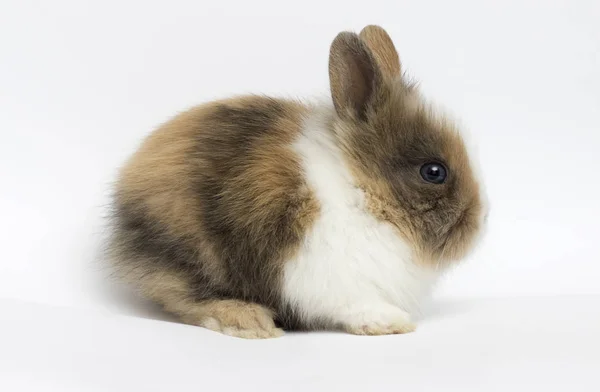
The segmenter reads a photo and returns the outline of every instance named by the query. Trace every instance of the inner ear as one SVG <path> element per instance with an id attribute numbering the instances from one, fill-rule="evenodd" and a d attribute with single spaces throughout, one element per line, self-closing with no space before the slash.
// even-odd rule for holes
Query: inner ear
<path id="1" fill-rule="evenodd" d="M 340 117 L 362 119 L 366 119 L 367 110 L 374 100 L 382 85 L 381 73 L 370 50 L 356 33 L 342 32 L 334 40 L 330 48 L 329 68 L 330 84 L 333 101 L 336 111 Z"/>

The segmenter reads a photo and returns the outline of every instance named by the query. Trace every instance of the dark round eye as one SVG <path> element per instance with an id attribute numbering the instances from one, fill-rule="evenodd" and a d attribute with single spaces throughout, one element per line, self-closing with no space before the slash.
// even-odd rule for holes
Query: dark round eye
<path id="1" fill-rule="evenodd" d="M 420 174 L 425 181 L 435 184 L 442 184 L 446 180 L 447 174 L 447 170 L 442 164 L 433 162 L 434 163 L 428 163 L 422 166 L 420 170 Z"/>

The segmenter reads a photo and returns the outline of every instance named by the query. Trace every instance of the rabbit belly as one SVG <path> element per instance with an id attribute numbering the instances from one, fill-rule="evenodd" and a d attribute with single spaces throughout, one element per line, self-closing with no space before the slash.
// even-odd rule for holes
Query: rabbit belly
<path id="1" fill-rule="evenodd" d="M 294 149 L 302 159 L 305 177 L 320 203 L 320 214 L 305 238 L 296 255 L 286 263 L 283 276 L 282 295 L 284 301 L 306 325 L 318 322 L 329 324 L 342 323 L 350 310 L 385 308 L 391 306 L 397 307 L 408 313 L 413 313 L 418 310 L 419 299 L 428 293 L 437 276 L 437 272 L 414 262 L 410 245 L 402 238 L 391 224 L 378 220 L 366 210 L 363 192 L 353 185 L 352 177 L 328 131 L 320 126 L 318 119 L 308 120 L 302 136 L 295 142 Z"/>
<path id="2" fill-rule="evenodd" d="M 350 308 L 374 308 L 381 305 L 387 304 L 396 306 L 410 314 L 417 311 L 419 300 L 428 293 L 436 276 L 435 272 L 413 263 L 408 245 L 400 238 L 392 228 L 356 208 L 345 207 L 329 208 L 324 207 L 320 217 L 304 240 L 302 245 L 295 257 L 286 263 L 284 271 L 283 296 L 285 303 L 292 308 L 302 322 L 310 324 L 314 320 L 328 320 L 328 324 L 335 323 L 344 317 Z"/>

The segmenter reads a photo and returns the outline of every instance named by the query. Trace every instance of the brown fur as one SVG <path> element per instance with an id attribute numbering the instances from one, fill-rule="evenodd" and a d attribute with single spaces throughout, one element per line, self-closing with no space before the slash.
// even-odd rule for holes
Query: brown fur
<path id="1" fill-rule="evenodd" d="M 329 73 L 333 103 L 340 118 L 346 120 L 364 119 L 366 109 L 377 86 L 383 83 L 381 71 L 377 66 L 371 52 L 355 33 L 343 32 L 334 39 L 330 50 Z"/>
<path id="2" fill-rule="evenodd" d="M 302 125 L 311 109 L 295 101 L 255 96 L 245 96 L 198 106 L 176 116 L 150 135 L 121 171 L 114 196 L 113 226 L 110 255 L 121 277 L 135 285 L 143 295 L 159 303 L 186 322 L 242 337 L 270 337 L 282 334 L 273 321 L 286 328 L 308 327 L 282 302 L 280 282 L 284 263 L 294 255 L 319 213 L 319 203 L 304 179 L 300 159 L 292 150 L 292 145 L 302 130 Z M 329 67 L 331 90 L 335 111 L 332 115 L 331 130 L 354 177 L 355 185 L 365 192 L 368 208 L 374 216 L 395 226 L 399 234 L 414 247 L 415 260 L 433 266 L 459 259 L 466 253 L 479 229 L 482 206 L 478 188 L 462 140 L 450 123 L 432 116 L 421 100 L 415 88 L 400 77 L 400 61 L 391 39 L 379 26 L 368 26 L 359 35 L 346 32 L 339 34 L 331 44 Z M 437 185 L 425 182 L 420 176 L 419 167 L 430 161 L 440 161 L 450 169 L 447 182 Z M 400 333 L 415 329 L 411 324 L 350 329 L 357 334 Z"/>
<path id="3" fill-rule="evenodd" d="M 276 311 L 279 303 L 277 282 L 284 260 L 295 252 L 300 240 L 318 212 L 318 204 L 301 176 L 298 158 L 290 150 L 291 143 L 299 131 L 305 108 L 296 102 L 259 97 L 240 97 L 194 108 L 177 116 L 153 133 L 122 169 L 115 196 L 114 231 L 111 247 L 114 260 L 122 277 L 138 286 L 142 293 L 189 321 L 189 314 L 207 314 L 207 309 L 215 309 L 214 298 L 235 299 L 261 303 Z M 205 301 L 211 301 L 212 306 L 207 308 Z"/>
<path id="4" fill-rule="evenodd" d="M 234 300 L 216 300 L 195 301 L 190 294 L 193 290 L 184 276 L 179 276 L 164 270 L 145 274 L 141 277 L 136 277 L 144 296 L 164 305 L 165 310 L 180 317 L 183 322 L 193 325 L 197 325 L 230 335 L 248 338 L 264 338 L 281 336 L 284 332 L 275 326 L 274 319 L 274 313 L 266 307 L 257 304 Z"/>
<path id="5" fill-rule="evenodd" d="M 468 251 L 480 228 L 482 207 L 479 191 L 462 138 L 449 121 L 436 117 L 421 100 L 413 86 L 405 82 L 400 75 L 399 61 L 389 53 L 394 47 L 386 33 L 378 27 L 369 27 L 363 30 L 361 42 L 356 34 L 342 33 L 335 40 L 330 53 L 330 72 L 338 74 L 331 86 L 334 103 L 338 116 L 333 127 L 358 184 L 366 194 L 369 208 L 374 215 L 393 224 L 415 249 L 415 260 L 436 266 L 440 263 L 458 260 Z M 421 165 L 434 161 L 444 163 L 449 169 L 449 177 L 445 184 L 436 185 L 423 181 L 419 172 Z M 346 85 L 362 86 L 358 95 Z M 384 78 L 377 72 L 396 72 Z M 342 66 L 349 62 L 353 67 Z"/>
<path id="6" fill-rule="evenodd" d="M 205 301 L 199 308 L 199 314 L 193 316 L 190 320 L 192 324 L 198 325 L 197 320 L 203 320 L 198 324 L 209 329 L 233 336 L 252 339 L 255 338 L 269 338 L 278 337 L 283 335 L 283 330 L 275 326 L 274 319 L 274 314 L 270 309 L 255 303 L 251 303 L 235 300 L 216 300 L 212 301 Z"/>
<path id="7" fill-rule="evenodd" d="M 371 51 L 384 77 L 391 79 L 397 78 L 401 72 L 401 67 L 399 57 L 393 42 L 385 30 L 379 26 L 373 25 L 368 25 L 360 33 L 360 37 Z"/>

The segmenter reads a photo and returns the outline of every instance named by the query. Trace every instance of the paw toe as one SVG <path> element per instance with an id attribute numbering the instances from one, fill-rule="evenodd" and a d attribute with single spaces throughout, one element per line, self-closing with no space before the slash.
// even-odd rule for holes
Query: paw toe
<path id="1" fill-rule="evenodd" d="M 276 326 L 273 319 L 273 314 L 267 309 L 257 305 L 248 305 L 246 307 L 220 315 L 222 317 L 207 317 L 199 324 L 204 327 L 230 336 L 248 339 L 263 339 L 281 337 L 285 332 Z"/>

